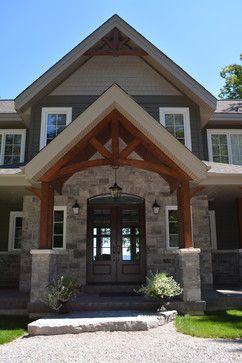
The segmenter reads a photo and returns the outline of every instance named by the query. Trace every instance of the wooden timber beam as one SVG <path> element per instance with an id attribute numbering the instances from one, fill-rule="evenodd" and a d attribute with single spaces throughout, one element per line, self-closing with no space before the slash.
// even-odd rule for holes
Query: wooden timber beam
<path id="1" fill-rule="evenodd" d="M 116 166 L 118 165 L 119 151 L 119 122 L 117 118 L 118 117 L 115 117 L 112 121 L 112 129 L 111 133 L 112 137 L 112 151 L 113 165 Z M 116 112 L 115 111 L 115 116 L 116 116 Z"/>
<path id="2" fill-rule="evenodd" d="M 41 185 L 41 195 L 42 195 L 41 199 L 40 214 L 39 237 L 39 248 L 42 249 L 52 249 L 53 222 L 54 199 L 54 190 L 50 183 L 46 182 L 42 182 Z"/>
<path id="3" fill-rule="evenodd" d="M 138 138 L 136 138 L 132 140 L 120 153 L 119 157 L 122 159 L 127 158 L 137 147 L 141 142 Z"/>
<path id="4" fill-rule="evenodd" d="M 179 186 L 177 190 L 177 197 L 178 213 L 179 235 L 180 243 L 179 247 L 182 248 L 190 248 L 193 246 L 192 243 L 192 235 L 191 218 L 190 197 L 189 182 L 184 182 L 179 185 Z"/>
<path id="5" fill-rule="evenodd" d="M 191 199 L 196 195 L 203 191 L 203 190 L 206 188 L 202 186 L 198 187 L 200 186 L 197 187 L 193 190 L 190 192 L 190 199 Z"/>
<path id="6" fill-rule="evenodd" d="M 104 49 L 90 49 L 89 51 L 85 52 L 85 54 L 83 55 L 90 56 L 117 56 L 115 57 L 122 56 L 146 56 L 147 54 L 148 53 L 141 49 L 122 49 L 118 50 Z"/>
<path id="7" fill-rule="evenodd" d="M 35 188 L 30 186 L 30 187 L 25 188 L 30 192 L 34 194 L 36 196 L 41 200 L 42 197 L 41 192 L 42 191 L 40 191 Z"/>
<path id="8" fill-rule="evenodd" d="M 111 164 L 110 160 L 104 159 L 94 159 L 96 160 L 91 160 L 83 161 L 71 164 L 61 169 L 58 174 L 57 179 L 58 181 L 58 178 L 63 176 L 68 175 L 70 176 L 76 172 L 92 167 L 108 165 Z"/>
<path id="9" fill-rule="evenodd" d="M 94 136 L 89 142 L 104 158 L 109 159 L 111 160 L 112 158 L 112 154 L 97 140 Z"/>

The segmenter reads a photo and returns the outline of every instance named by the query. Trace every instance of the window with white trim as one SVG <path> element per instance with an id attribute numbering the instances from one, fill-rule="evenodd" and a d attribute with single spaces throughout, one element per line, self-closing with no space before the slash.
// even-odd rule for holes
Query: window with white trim
<path id="1" fill-rule="evenodd" d="M 9 231 L 9 250 L 12 251 L 16 251 L 21 250 L 22 234 L 22 221 L 23 213 L 20 211 L 12 211 L 10 212 Z"/>
<path id="2" fill-rule="evenodd" d="M 56 206 L 54 207 L 53 226 L 53 231 L 52 248 L 55 249 L 65 249 L 66 247 L 66 215 L 67 213 L 66 206 Z"/>
<path id="3" fill-rule="evenodd" d="M 18 164 L 24 162 L 25 147 L 26 131 L 25 129 L 0 129 L 0 165 L 9 165 Z"/>
<path id="4" fill-rule="evenodd" d="M 237 165 L 242 165 L 242 129 L 207 129 L 208 146 L 209 160 L 212 161 L 222 163 L 227 163 Z"/>
<path id="5" fill-rule="evenodd" d="M 178 213 L 177 206 L 166 206 L 166 244 L 167 248 L 171 249 L 174 248 L 179 248 L 179 234 L 178 217 Z"/>
<path id="6" fill-rule="evenodd" d="M 52 141 L 59 133 L 63 131 L 66 126 L 72 121 L 72 108 L 68 107 L 62 107 L 58 108 L 50 107 L 48 108 L 42 108 L 41 125 L 40 145 L 40 149 L 41 149 Z"/>
<path id="7" fill-rule="evenodd" d="M 160 119 L 160 123 L 179 141 L 184 145 L 191 150 L 192 149 L 191 140 L 190 119 L 189 108 L 185 107 L 160 107 L 159 109 Z"/>

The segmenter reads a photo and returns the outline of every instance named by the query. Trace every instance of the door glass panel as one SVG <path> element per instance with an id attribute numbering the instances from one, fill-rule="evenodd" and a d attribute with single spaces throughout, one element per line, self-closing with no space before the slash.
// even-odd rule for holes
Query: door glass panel
<path id="1" fill-rule="evenodd" d="M 140 259 L 140 238 L 139 215 L 139 209 L 123 209 L 122 212 L 122 223 L 121 232 L 122 254 L 122 261 L 136 261 Z"/>
<path id="2" fill-rule="evenodd" d="M 111 211 L 107 209 L 100 210 L 96 209 L 93 214 L 93 224 L 92 233 L 93 255 L 93 261 L 111 261 Z"/>

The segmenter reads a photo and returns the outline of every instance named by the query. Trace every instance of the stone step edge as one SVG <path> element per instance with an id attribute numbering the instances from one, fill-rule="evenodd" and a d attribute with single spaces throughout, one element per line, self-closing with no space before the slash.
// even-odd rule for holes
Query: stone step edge
<path id="1" fill-rule="evenodd" d="M 59 320 L 57 315 L 47 316 L 44 318 L 28 324 L 28 333 L 31 335 L 49 335 L 72 334 L 77 334 L 87 332 L 110 331 L 145 331 L 168 323 L 176 319 L 177 313 L 176 309 L 171 311 L 166 311 L 153 314 L 145 314 L 142 312 L 136 316 L 120 316 L 114 317 L 113 316 L 107 317 L 81 318 L 68 318 L 69 314 L 66 314 L 66 318 L 61 316 Z"/>

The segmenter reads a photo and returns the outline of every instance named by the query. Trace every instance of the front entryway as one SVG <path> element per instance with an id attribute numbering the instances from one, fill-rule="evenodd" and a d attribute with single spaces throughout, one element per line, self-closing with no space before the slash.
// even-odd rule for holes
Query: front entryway
<path id="1" fill-rule="evenodd" d="M 92 198 L 88 202 L 88 224 L 87 239 L 88 243 L 87 250 L 87 261 L 88 283 L 117 283 L 140 282 L 144 281 L 145 275 L 145 207 L 143 199 L 135 196 L 127 195 L 123 195 L 117 200 L 112 199 L 109 194 Z"/>

